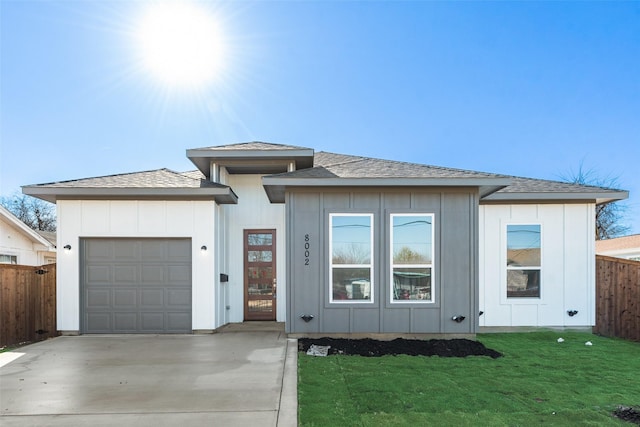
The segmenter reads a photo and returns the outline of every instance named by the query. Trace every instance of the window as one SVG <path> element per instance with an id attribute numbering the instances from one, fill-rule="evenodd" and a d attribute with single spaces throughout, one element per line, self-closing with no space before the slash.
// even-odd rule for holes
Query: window
<path id="1" fill-rule="evenodd" d="M 17 264 L 17 255 L 0 254 L 0 264 Z"/>
<path id="2" fill-rule="evenodd" d="M 390 220 L 391 226 L 390 236 L 391 246 L 391 302 L 434 302 L 433 281 L 433 214 L 391 214 Z"/>
<path id="3" fill-rule="evenodd" d="M 507 258 L 506 262 L 507 274 L 507 297 L 540 298 L 541 263 L 541 225 L 507 225 Z"/>
<path id="4" fill-rule="evenodd" d="M 331 285 L 330 302 L 373 302 L 373 214 L 330 214 L 330 281 Z"/>

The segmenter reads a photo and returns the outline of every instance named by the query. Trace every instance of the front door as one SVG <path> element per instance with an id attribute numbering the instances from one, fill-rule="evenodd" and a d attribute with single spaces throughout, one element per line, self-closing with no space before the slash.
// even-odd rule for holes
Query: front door
<path id="1" fill-rule="evenodd" d="M 257 230 L 244 230 L 244 320 L 248 321 L 255 320 L 276 320 L 276 232 L 272 229 L 261 229 Z"/>

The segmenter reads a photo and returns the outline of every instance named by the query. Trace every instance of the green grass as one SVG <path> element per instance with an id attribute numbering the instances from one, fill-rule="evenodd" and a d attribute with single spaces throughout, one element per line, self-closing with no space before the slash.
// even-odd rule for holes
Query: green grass
<path id="1" fill-rule="evenodd" d="M 630 425 L 611 416 L 611 412 L 619 405 L 640 406 L 640 344 L 595 336 L 587 333 L 542 331 L 529 333 L 483 334 L 477 337 L 483 344 L 504 354 L 503 358 L 493 359 L 486 357 L 451 358 L 398 356 L 371 358 L 356 356 L 315 357 L 299 354 L 298 366 L 299 421 L 301 426 L 419 426 L 423 425 L 446 426 L 507 426 L 568 425 L 619 426 Z M 557 337 L 563 337 L 566 341 L 558 344 Z M 594 346 L 585 346 L 585 341 L 591 341 Z"/>

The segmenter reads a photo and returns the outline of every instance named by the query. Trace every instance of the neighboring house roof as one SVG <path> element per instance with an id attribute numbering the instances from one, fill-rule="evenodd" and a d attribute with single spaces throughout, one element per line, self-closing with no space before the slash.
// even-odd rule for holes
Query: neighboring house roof
<path id="1" fill-rule="evenodd" d="M 42 245 L 51 251 L 55 251 L 55 233 L 53 233 L 53 241 L 51 241 L 40 234 L 49 232 L 36 231 L 32 229 L 7 209 L 0 205 L 0 217 L 4 218 L 9 224 L 21 231 L 23 235 L 27 237 L 34 242 Z"/>
<path id="2" fill-rule="evenodd" d="M 630 254 L 628 255 L 640 254 L 640 234 L 632 235 L 596 241 L 596 253 L 606 255 L 621 255 Z"/>
<path id="3" fill-rule="evenodd" d="M 42 184 L 23 186 L 23 193 L 37 197 L 55 203 L 55 199 L 103 198 L 107 197 L 115 199 L 140 198 L 153 199 L 213 199 L 220 203 L 236 203 L 238 198 L 229 186 L 211 182 L 193 174 L 184 174 L 165 169 L 154 170 L 81 179 Z"/>

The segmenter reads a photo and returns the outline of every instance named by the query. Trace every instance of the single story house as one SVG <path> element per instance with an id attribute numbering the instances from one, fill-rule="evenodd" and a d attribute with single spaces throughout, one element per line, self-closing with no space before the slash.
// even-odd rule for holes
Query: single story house
<path id="1" fill-rule="evenodd" d="M 324 152 L 303 147 L 257 142 L 189 149 L 185 153 L 198 170 L 180 173 L 165 169 L 24 186 L 23 193 L 58 204 L 58 328 L 64 333 L 176 333 L 209 332 L 233 321 L 272 320 L 285 323 L 286 332 L 295 335 L 332 334 L 416 334 L 471 335 L 488 327 L 591 327 L 595 321 L 595 205 L 629 197 L 627 191 Z"/>
<path id="2" fill-rule="evenodd" d="M 620 237 L 596 241 L 596 254 L 609 256 L 632 260 L 640 261 L 640 234 L 634 234 Z"/>
<path id="3" fill-rule="evenodd" d="M 56 262 L 56 256 L 55 233 L 49 232 L 40 232 L 32 229 L 8 210 L 4 207 L 0 205 L 0 264 L 14 264 L 38 266 Z"/>

